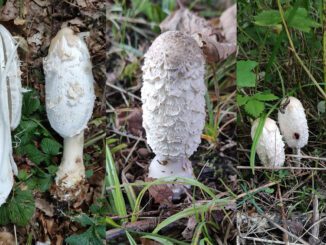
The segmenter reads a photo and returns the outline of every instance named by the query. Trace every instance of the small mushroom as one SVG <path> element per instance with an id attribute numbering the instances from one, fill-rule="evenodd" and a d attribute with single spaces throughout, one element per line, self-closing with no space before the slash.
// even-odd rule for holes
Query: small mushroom
<path id="1" fill-rule="evenodd" d="M 201 50 L 193 38 L 178 31 L 168 31 L 157 37 L 145 55 L 145 60 L 142 68 L 143 72 L 143 86 L 141 90 L 141 96 L 143 104 L 143 127 L 146 129 L 147 141 L 156 156 L 152 161 L 149 167 L 149 178 L 155 178 L 173 176 L 193 178 L 194 176 L 191 162 L 188 159 L 197 148 L 201 141 L 201 134 L 205 124 L 205 98 L 206 88 L 204 82 L 204 58 Z M 180 185 L 174 185 L 178 187 L 172 188 L 175 193 L 180 192 Z"/>
<path id="2" fill-rule="evenodd" d="M 308 130 L 308 126 L 306 116 L 303 107 L 301 103 L 297 98 L 293 97 L 288 97 L 283 99 L 278 113 L 278 119 L 281 131 L 288 146 L 292 148 L 294 152 L 298 155 L 298 160 L 300 161 L 301 150 L 300 149 L 305 146 L 308 142 L 309 133 Z"/>
<path id="3" fill-rule="evenodd" d="M 74 34 L 70 28 L 63 28 L 57 34 L 51 42 L 48 54 L 43 63 L 45 72 L 46 90 L 46 109 L 48 118 L 53 129 L 61 135 L 64 139 L 63 158 L 56 177 L 56 182 L 58 189 L 57 196 L 63 200 L 71 200 L 75 199 L 81 190 L 80 186 L 83 182 L 85 177 L 85 169 L 83 161 L 84 130 L 87 126 L 87 124 L 92 115 L 95 97 L 93 83 L 92 66 L 89 53 L 86 45 L 82 38 Z"/>
<path id="4" fill-rule="evenodd" d="M 12 149 L 11 130 L 14 130 L 18 125 L 21 118 L 22 98 L 21 73 L 19 63 L 20 63 L 16 48 L 17 48 L 17 44 L 8 30 L 4 26 L 0 25 L 0 136 L 0 206 L 5 202 L 11 191 L 14 181 L 13 174 L 17 175 L 18 172 L 17 167 L 12 155 L 13 151 Z"/>
<path id="5" fill-rule="evenodd" d="M 267 167 L 283 167 L 285 160 L 284 143 L 278 127 L 275 121 L 269 118 L 266 118 L 264 126 L 257 145 L 256 151 L 263 165 Z M 260 120 L 259 118 L 254 121 L 251 130 L 251 137 L 253 140 Z"/>

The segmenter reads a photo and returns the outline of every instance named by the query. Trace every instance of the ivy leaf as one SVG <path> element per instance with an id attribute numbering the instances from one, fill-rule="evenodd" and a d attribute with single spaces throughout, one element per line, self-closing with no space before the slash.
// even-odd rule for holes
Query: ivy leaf
<path id="1" fill-rule="evenodd" d="M 251 99 L 246 103 L 244 108 L 247 113 L 255 118 L 259 117 L 262 112 L 264 111 L 265 107 L 264 103 L 255 99 Z"/>
<path id="2" fill-rule="evenodd" d="M 272 93 L 268 92 L 261 92 L 263 93 L 258 93 L 253 96 L 253 98 L 254 98 L 261 101 L 271 101 L 276 100 L 280 97 L 278 97 Z"/>
<path id="3" fill-rule="evenodd" d="M 239 61 L 238 60 L 236 69 L 237 81 L 237 85 L 240 87 L 255 87 L 256 83 L 256 74 L 251 71 L 259 64 L 257 62 L 249 60 L 244 61 L 243 59 L 243 61 Z"/>
<path id="4" fill-rule="evenodd" d="M 254 23 L 257 25 L 262 26 L 271 27 L 269 26 L 274 26 L 278 25 L 281 21 L 281 17 L 280 16 L 279 11 L 275 10 L 266 10 L 264 11 L 263 11 L 256 16 L 254 17 L 255 21 Z"/>
<path id="5" fill-rule="evenodd" d="M 54 156 L 59 154 L 60 148 L 62 147 L 61 144 L 54 140 L 49 138 L 46 138 L 42 140 L 41 144 L 41 148 L 44 153 Z"/>

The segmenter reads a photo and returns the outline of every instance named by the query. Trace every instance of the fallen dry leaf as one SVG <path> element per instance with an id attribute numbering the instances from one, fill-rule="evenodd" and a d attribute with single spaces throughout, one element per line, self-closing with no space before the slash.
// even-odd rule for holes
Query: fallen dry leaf
<path id="1" fill-rule="evenodd" d="M 36 208 L 37 208 L 44 212 L 47 216 L 52 217 L 53 217 L 54 211 L 53 204 L 51 204 L 44 199 L 38 198 L 36 198 L 35 201 Z"/>
<path id="2" fill-rule="evenodd" d="M 191 240 L 193 238 L 193 234 L 195 229 L 197 225 L 197 222 L 195 216 L 190 216 L 192 217 L 189 217 L 187 224 L 187 226 L 182 233 L 182 236 L 187 240 Z"/>
<path id="3" fill-rule="evenodd" d="M 168 31 L 172 31 L 177 30 L 188 34 L 193 36 L 199 45 L 202 49 L 208 63 L 212 63 L 220 61 L 225 59 L 236 51 L 236 42 L 228 42 L 228 40 L 233 40 L 235 34 L 234 31 L 234 27 L 236 30 L 236 19 L 234 19 L 234 9 L 232 8 L 225 13 L 223 17 L 223 25 L 219 28 L 214 27 L 211 22 L 208 21 L 185 8 L 181 8 L 166 18 L 160 25 L 161 31 L 163 32 Z M 223 32 L 222 28 L 225 27 L 230 28 L 232 26 L 231 30 L 228 30 Z M 223 34 L 228 36 L 223 38 Z"/>
<path id="4" fill-rule="evenodd" d="M 142 125 L 142 110 L 139 108 L 131 108 L 129 112 L 123 111 L 119 111 L 118 114 L 116 124 L 116 126 L 118 129 L 124 125 L 128 126 L 127 127 L 127 131 L 133 135 L 137 136 L 141 136 L 145 134 Z"/>
<path id="5" fill-rule="evenodd" d="M 0 245 L 13 245 L 15 244 L 15 240 L 13 235 L 11 233 L 7 232 L 3 231 L 5 232 L 0 232 Z"/>
<path id="6" fill-rule="evenodd" d="M 167 184 L 164 184 L 160 185 L 154 185 L 149 188 L 149 192 L 150 194 L 153 198 L 155 202 L 162 205 L 163 204 L 170 206 L 174 204 L 172 204 L 172 199 L 173 193 L 171 189 Z M 147 182 L 150 182 L 156 180 L 153 178 L 145 178 L 146 183 Z"/>
<path id="7" fill-rule="evenodd" d="M 0 9 L 0 21 L 8 21 L 13 20 L 17 17 L 19 12 L 17 7 L 15 3 L 15 0 L 8 0 L 5 5 L 1 8 Z"/>

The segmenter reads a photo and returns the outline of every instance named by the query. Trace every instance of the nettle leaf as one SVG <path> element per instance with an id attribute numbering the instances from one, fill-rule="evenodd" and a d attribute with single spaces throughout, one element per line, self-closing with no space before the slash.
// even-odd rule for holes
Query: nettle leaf
<path id="1" fill-rule="evenodd" d="M 279 99 L 280 98 L 272 93 L 268 92 L 261 92 L 263 93 L 258 93 L 253 96 L 253 98 L 254 98 L 261 101 L 271 101 Z"/>
<path id="2" fill-rule="evenodd" d="M 246 103 L 244 107 L 246 112 L 250 115 L 254 117 L 255 118 L 259 117 L 262 112 L 264 111 L 265 107 L 264 103 L 255 99 L 251 99 Z"/>
<path id="3" fill-rule="evenodd" d="M 79 223 L 80 224 L 84 227 L 91 225 L 94 225 L 95 224 L 94 220 L 87 215 L 83 213 L 84 214 L 81 214 L 73 218 L 74 221 Z"/>
<path id="4" fill-rule="evenodd" d="M 298 8 L 295 14 L 289 23 L 288 22 L 289 27 L 291 27 L 300 31 L 305 32 L 310 32 L 311 28 L 315 28 L 320 27 L 322 26 L 320 24 L 309 17 L 308 12 L 305 8 Z M 285 12 L 285 18 L 288 19 L 293 9 L 292 7 Z"/>
<path id="5" fill-rule="evenodd" d="M 255 21 L 254 23 L 257 25 L 262 26 L 273 26 L 277 25 L 281 23 L 281 18 L 278 10 L 265 10 L 254 17 Z"/>
<path id="6" fill-rule="evenodd" d="M 237 104 L 240 106 L 242 106 L 246 104 L 250 98 L 249 96 L 242 96 L 244 95 L 237 94 L 236 101 L 237 99 Z"/>
<path id="7" fill-rule="evenodd" d="M 34 198 L 31 191 L 23 191 L 19 189 L 17 189 L 13 194 L 11 198 L 6 203 L 0 207 L 0 224 L 3 225 L 10 223 L 13 223 L 20 226 L 26 226 L 33 215 L 35 211 L 35 205 Z"/>
<path id="8" fill-rule="evenodd" d="M 44 153 L 55 156 L 56 155 L 58 155 L 62 146 L 61 144 L 54 140 L 49 138 L 46 138 L 42 140 L 41 144 L 41 148 Z"/>
<path id="9" fill-rule="evenodd" d="M 39 98 L 34 91 L 32 91 L 30 92 L 24 93 L 23 100 L 23 104 L 22 111 L 23 115 L 28 116 L 35 112 L 35 111 L 39 109 L 41 104 Z"/>
<path id="10" fill-rule="evenodd" d="M 241 61 L 238 61 L 237 64 L 236 71 L 237 79 L 236 81 L 238 86 L 241 87 L 255 87 L 256 83 L 256 74 L 253 72 L 251 71 L 259 64 L 255 61 L 248 60 L 244 61 L 245 60 Z"/>
<path id="11" fill-rule="evenodd" d="M 105 230 L 106 232 L 105 226 L 98 226 L 92 225 L 86 232 L 79 234 L 73 235 L 64 240 L 69 244 L 72 245 L 78 245 L 82 244 L 87 245 L 102 245 L 105 238 Z"/>
<path id="12" fill-rule="evenodd" d="M 46 160 L 47 156 L 43 153 L 33 144 L 29 144 L 25 146 L 24 147 L 23 151 L 31 161 L 38 165 L 43 161 Z"/>

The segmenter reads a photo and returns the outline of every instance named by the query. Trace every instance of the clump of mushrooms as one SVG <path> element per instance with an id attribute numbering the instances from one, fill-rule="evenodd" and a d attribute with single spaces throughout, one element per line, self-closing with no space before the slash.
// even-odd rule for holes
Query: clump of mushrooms
<path id="1" fill-rule="evenodd" d="M 149 178 L 158 178 L 172 176 L 194 178 L 192 165 L 188 158 L 190 157 L 197 148 L 201 141 L 201 135 L 205 122 L 205 98 L 206 88 L 204 82 L 204 58 L 201 50 L 194 39 L 190 36 L 178 31 L 168 31 L 157 37 L 145 55 L 145 60 L 142 68 L 143 72 L 143 84 L 141 92 L 143 115 L 143 126 L 146 130 L 147 140 L 148 143 L 156 155 L 150 164 L 149 169 Z M 178 184 L 170 186 L 173 194 L 177 196 L 183 192 L 183 186 Z"/>
<path id="2" fill-rule="evenodd" d="M 11 130 L 14 130 L 18 125 L 21 119 L 22 97 L 22 93 L 20 63 L 16 48 L 17 48 L 16 43 L 8 30 L 4 26 L 0 25 L 0 136 L 0 206 L 5 202 L 13 186 L 14 181 L 13 174 L 17 175 L 18 171 L 12 155 L 13 151 L 12 149 Z"/>
<path id="3" fill-rule="evenodd" d="M 308 143 L 308 139 L 309 135 L 307 121 L 304 109 L 301 103 L 297 98 L 293 97 L 288 97 L 283 99 L 278 113 L 278 119 L 281 131 L 288 146 L 292 148 L 294 152 L 298 155 L 298 159 L 300 162 L 301 148 L 304 147 Z"/>
<path id="4" fill-rule="evenodd" d="M 266 118 L 261 135 L 260 136 L 256 149 L 256 151 L 263 165 L 267 167 L 283 167 L 285 160 L 284 143 L 278 127 L 275 121 L 270 118 Z M 253 124 L 251 130 L 251 138 L 254 139 L 254 138 L 260 119 L 256 119 Z"/>
<path id="5" fill-rule="evenodd" d="M 65 27 L 58 32 L 51 42 L 48 54 L 43 63 L 44 67 L 46 86 L 46 109 L 48 118 L 53 129 L 61 135 L 64 139 L 63 158 L 56 176 L 56 184 L 58 188 L 57 196 L 63 200 L 74 200 L 80 192 L 85 176 L 85 168 L 83 162 L 84 130 L 87 126 L 87 124 L 92 115 L 95 97 L 94 91 L 92 69 L 89 52 L 85 43 L 82 38 L 78 36 L 69 28 Z"/>

